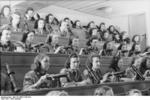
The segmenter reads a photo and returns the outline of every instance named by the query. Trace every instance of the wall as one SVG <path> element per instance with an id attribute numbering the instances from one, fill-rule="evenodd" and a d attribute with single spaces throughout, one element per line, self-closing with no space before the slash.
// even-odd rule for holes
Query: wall
<path id="1" fill-rule="evenodd" d="M 83 24 L 84 25 L 88 23 L 88 22 L 93 20 L 98 25 L 101 23 L 99 22 L 104 22 L 109 23 L 110 21 L 109 19 L 100 17 L 99 16 L 95 16 L 88 14 L 80 12 L 77 11 L 64 8 L 55 6 L 50 6 L 45 8 L 44 8 L 38 11 L 38 13 L 39 11 L 41 16 L 42 14 L 43 18 L 46 14 L 51 13 L 55 16 L 60 20 L 61 20 L 66 17 L 68 17 L 72 20 L 76 20 L 76 19 L 80 20 Z"/>

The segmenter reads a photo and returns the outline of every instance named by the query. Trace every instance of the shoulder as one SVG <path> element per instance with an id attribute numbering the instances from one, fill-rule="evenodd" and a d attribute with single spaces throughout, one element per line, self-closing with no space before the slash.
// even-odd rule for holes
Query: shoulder
<path id="1" fill-rule="evenodd" d="M 36 73 L 35 72 L 31 70 L 32 71 L 28 71 L 25 75 L 25 78 L 28 78 L 36 76 Z"/>
<path id="2" fill-rule="evenodd" d="M 64 68 L 60 70 L 60 73 L 65 74 L 69 71 L 68 70 L 67 68 Z"/>

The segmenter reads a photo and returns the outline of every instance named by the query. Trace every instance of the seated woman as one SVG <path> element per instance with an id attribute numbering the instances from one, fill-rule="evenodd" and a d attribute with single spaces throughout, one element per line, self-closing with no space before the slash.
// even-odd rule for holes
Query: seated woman
<path id="1" fill-rule="evenodd" d="M 89 58 L 89 60 L 87 60 L 86 64 L 86 68 L 83 73 L 84 75 L 84 79 L 87 84 L 99 84 L 101 79 L 102 79 L 101 64 L 100 60 L 100 56 L 96 54 L 92 54 Z"/>
<path id="2" fill-rule="evenodd" d="M 10 6 L 6 5 L 2 7 L 0 14 L 0 30 L 4 29 L 6 26 L 10 24 L 11 10 Z"/>
<path id="3" fill-rule="evenodd" d="M 68 23 L 64 21 L 63 20 L 60 24 L 60 33 L 61 31 L 60 36 L 63 37 L 72 38 L 74 35 L 71 29 L 68 28 Z"/>
<path id="4" fill-rule="evenodd" d="M 118 50 L 116 56 L 120 58 L 125 57 L 129 57 L 129 54 L 128 45 L 123 43 L 124 44 L 121 44 L 118 48 Z"/>
<path id="5" fill-rule="evenodd" d="M 21 42 L 23 43 L 24 48 L 25 52 L 35 52 L 36 50 L 37 49 L 33 47 L 33 43 L 35 32 L 33 31 L 28 32 L 23 34 Z"/>
<path id="6" fill-rule="evenodd" d="M 133 45 L 130 51 L 129 56 L 135 57 L 140 55 L 141 53 L 141 48 L 140 44 L 133 44 Z"/>
<path id="7" fill-rule="evenodd" d="M 107 42 L 108 41 L 112 41 L 112 37 L 107 29 L 105 32 L 104 30 L 104 32 L 101 38 L 102 38 L 102 41 Z"/>
<path id="8" fill-rule="evenodd" d="M 24 29 L 22 29 L 26 31 L 25 32 L 31 31 L 34 30 L 35 21 L 34 16 L 34 9 L 30 7 L 28 8 L 26 9 L 28 10 L 26 10 L 23 22 L 24 22 Z"/>
<path id="9" fill-rule="evenodd" d="M 67 51 L 66 52 L 65 54 L 70 54 L 75 53 L 79 54 L 80 53 L 79 42 L 79 38 L 77 37 L 72 37 L 74 38 L 70 39 L 69 44 L 69 46 L 63 48 Z"/>
<path id="10" fill-rule="evenodd" d="M 87 46 L 87 48 L 83 48 L 81 49 L 81 53 L 79 54 L 84 55 L 88 55 L 94 53 L 99 54 L 100 50 L 99 52 L 99 49 L 97 45 L 99 42 L 98 38 L 96 37 L 91 37 L 87 43 L 88 48 Z"/>
<path id="11" fill-rule="evenodd" d="M 103 45 L 103 49 L 100 51 L 100 55 L 103 56 L 113 56 L 113 45 L 112 41 L 108 41 Z"/>
<path id="12" fill-rule="evenodd" d="M 102 86 L 100 87 L 96 89 L 95 88 L 94 96 L 114 96 L 114 93 L 112 88 L 108 86 Z"/>
<path id="13" fill-rule="evenodd" d="M 54 34 L 56 30 L 59 31 L 59 22 L 55 16 L 54 18 L 54 15 L 50 13 L 51 14 L 49 14 L 45 17 L 46 25 L 46 29 L 49 33 L 50 34 Z"/>
<path id="14" fill-rule="evenodd" d="M 68 77 L 66 78 L 61 78 L 60 81 L 61 79 L 61 84 L 63 87 L 76 86 L 83 85 L 82 80 L 83 82 L 83 77 L 80 67 L 80 60 L 79 56 L 75 53 L 74 53 L 70 55 L 67 61 L 65 66 L 66 68 L 61 69 L 60 73 L 63 74 L 67 74 Z"/>
<path id="15" fill-rule="evenodd" d="M 141 65 L 140 70 L 141 73 L 146 80 L 150 80 L 150 57 L 145 57 Z"/>
<path id="16" fill-rule="evenodd" d="M 101 38 L 103 36 L 105 31 L 106 31 L 106 26 L 104 22 L 103 22 L 101 23 L 100 23 L 99 27 L 99 31 Z"/>
<path id="17" fill-rule="evenodd" d="M 47 35 L 48 33 L 47 29 L 46 31 L 46 27 L 45 20 L 42 18 L 38 19 L 35 23 L 35 28 L 34 26 L 35 30 L 35 34 L 40 35 Z"/>
<path id="18" fill-rule="evenodd" d="M 73 27 L 72 31 L 74 35 L 74 36 L 79 37 L 79 40 L 85 40 L 86 38 L 86 31 L 82 26 L 80 20 L 76 20 L 73 25 Z"/>
<path id="19" fill-rule="evenodd" d="M 10 51 L 13 52 L 15 51 L 16 47 L 12 41 L 11 40 L 11 31 L 8 27 L 8 29 L 4 29 L 1 34 L 0 45 L 0 51 L 7 52 L 9 51 L 10 53 Z"/>
<path id="20" fill-rule="evenodd" d="M 127 81 L 141 80 L 144 80 L 144 76 L 143 78 L 142 74 L 140 70 L 141 64 L 143 60 L 143 58 L 141 57 L 137 57 L 133 59 L 131 66 L 126 69 L 125 72 L 125 76 L 127 77 L 123 78 L 122 79 L 122 80 Z"/>
<path id="21" fill-rule="evenodd" d="M 60 36 L 56 34 L 50 35 L 50 33 L 47 37 L 46 42 L 43 46 L 40 47 L 40 52 L 46 52 L 54 54 L 65 54 L 65 51 L 64 46 L 60 46 L 59 43 L 59 38 Z"/>
<path id="22" fill-rule="evenodd" d="M 50 59 L 48 55 L 42 54 L 40 54 L 36 56 L 34 60 L 34 62 L 31 67 L 31 70 L 25 74 L 23 84 L 23 91 L 28 91 L 44 88 L 51 88 L 56 86 L 55 80 L 52 80 L 51 78 L 51 80 L 47 77 L 52 76 L 47 73 L 47 72 L 49 68 L 50 64 Z"/>
<path id="23" fill-rule="evenodd" d="M 134 35 L 132 39 L 133 44 L 140 44 L 141 40 L 140 35 Z"/>
<path id="24" fill-rule="evenodd" d="M 22 26 L 23 28 L 23 24 L 21 24 L 21 14 L 18 12 L 16 12 L 12 14 L 10 26 L 12 32 L 22 32 L 23 31 Z"/>

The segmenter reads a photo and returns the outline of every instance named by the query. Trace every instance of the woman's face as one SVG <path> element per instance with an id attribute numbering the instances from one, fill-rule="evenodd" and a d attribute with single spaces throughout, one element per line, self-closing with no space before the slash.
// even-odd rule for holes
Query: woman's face
<path id="1" fill-rule="evenodd" d="M 93 64 L 92 68 L 95 69 L 99 69 L 101 64 L 100 61 L 101 60 L 97 57 L 93 57 L 92 60 L 92 66 Z"/>
<path id="2" fill-rule="evenodd" d="M 115 37 L 118 41 L 120 38 L 118 34 L 116 34 Z"/>
<path id="3" fill-rule="evenodd" d="M 109 36 L 109 33 L 107 32 L 104 33 L 104 37 L 106 40 Z"/>
<path id="4" fill-rule="evenodd" d="M 76 24 L 76 26 L 80 27 L 81 25 L 80 21 L 79 20 Z"/>
<path id="5" fill-rule="evenodd" d="M 141 65 L 142 61 L 142 58 L 138 58 L 137 60 L 136 58 L 134 65 L 139 69 Z"/>
<path id="6" fill-rule="evenodd" d="M 43 29 L 44 27 L 44 20 L 39 20 L 38 23 L 38 28 Z"/>
<path id="7" fill-rule="evenodd" d="M 106 30 L 106 29 L 105 25 L 101 25 L 101 29 L 102 31 L 105 30 Z"/>
<path id="8" fill-rule="evenodd" d="M 97 29 L 93 29 L 92 32 L 92 36 L 97 36 L 98 34 L 98 33 Z"/>
<path id="9" fill-rule="evenodd" d="M 93 39 L 91 43 L 91 44 L 92 47 L 96 47 L 98 42 L 98 40 L 97 39 Z"/>
<path id="10" fill-rule="evenodd" d="M 33 17 L 34 15 L 34 11 L 30 10 L 29 9 L 27 13 L 29 17 Z"/>
<path id="11" fill-rule="evenodd" d="M 8 16 L 10 13 L 10 8 L 6 7 L 4 9 L 4 16 Z"/>
<path id="12" fill-rule="evenodd" d="M 138 36 L 137 35 L 134 39 L 135 42 L 139 42 L 140 41 L 140 37 Z"/>
<path id="13" fill-rule="evenodd" d="M 50 23 L 54 20 L 54 16 L 49 16 L 49 23 Z"/>
<path id="14" fill-rule="evenodd" d="M 113 47 L 112 48 L 112 43 L 110 41 L 107 45 L 107 50 L 111 50 Z"/>
<path id="15" fill-rule="evenodd" d="M 45 57 L 41 60 L 41 68 L 46 71 L 48 71 L 50 64 L 50 58 L 47 56 Z"/>
<path id="16" fill-rule="evenodd" d="M 112 32 L 114 31 L 114 27 L 112 25 L 110 28 L 111 33 Z"/>
<path id="17" fill-rule="evenodd" d="M 21 18 L 19 15 L 15 14 L 13 16 L 13 22 L 18 24 L 20 22 L 20 18 Z"/>
<path id="18" fill-rule="evenodd" d="M 52 39 L 52 43 L 57 44 L 59 43 L 59 36 L 57 35 L 53 35 Z"/>
<path id="19" fill-rule="evenodd" d="M 72 41 L 72 45 L 78 47 L 79 45 L 79 39 L 78 38 L 74 38 Z"/>
<path id="20" fill-rule="evenodd" d="M 28 34 L 27 41 L 29 42 L 33 42 L 34 38 L 34 34 L 35 33 L 31 32 Z"/>
<path id="21" fill-rule="evenodd" d="M 11 31 L 7 30 L 4 30 L 2 33 L 1 40 L 8 41 L 10 41 L 11 37 Z"/>
<path id="22" fill-rule="evenodd" d="M 96 27 L 95 23 L 90 23 L 90 28 L 95 28 Z"/>
<path id="23" fill-rule="evenodd" d="M 135 51 L 136 51 L 140 52 L 141 50 L 141 49 L 140 45 L 136 45 L 135 47 Z"/>
<path id="24" fill-rule="evenodd" d="M 120 59 L 118 63 L 118 67 L 121 69 L 119 70 L 123 70 L 123 64 L 124 66 L 123 59 Z"/>
<path id="25" fill-rule="evenodd" d="M 71 69 L 75 69 L 79 68 L 79 64 L 80 64 L 79 58 L 71 58 L 70 61 L 70 67 Z"/>

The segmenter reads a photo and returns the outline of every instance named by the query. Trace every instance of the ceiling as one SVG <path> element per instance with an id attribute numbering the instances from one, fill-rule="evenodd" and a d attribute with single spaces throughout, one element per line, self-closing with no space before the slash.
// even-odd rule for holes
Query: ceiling
<path id="1" fill-rule="evenodd" d="M 106 17 L 104 18 L 109 18 L 119 16 L 126 15 L 134 13 L 137 13 L 144 12 L 146 8 L 145 4 L 147 4 L 148 0 L 19 0 L 14 0 L 10 1 L 7 1 L 8 3 L 9 2 L 13 8 L 18 9 L 22 12 L 24 12 L 28 7 L 32 7 L 37 11 L 42 11 L 42 13 L 48 13 L 45 11 L 41 9 L 45 9 L 51 6 L 56 6 L 65 8 L 81 12 L 86 13 L 97 16 Z M 0 4 L 6 4 L 6 1 L 3 1 L 0 1 L 0 2 L 4 2 Z M 142 1 L 142 3 L 140 2 Z"/>

